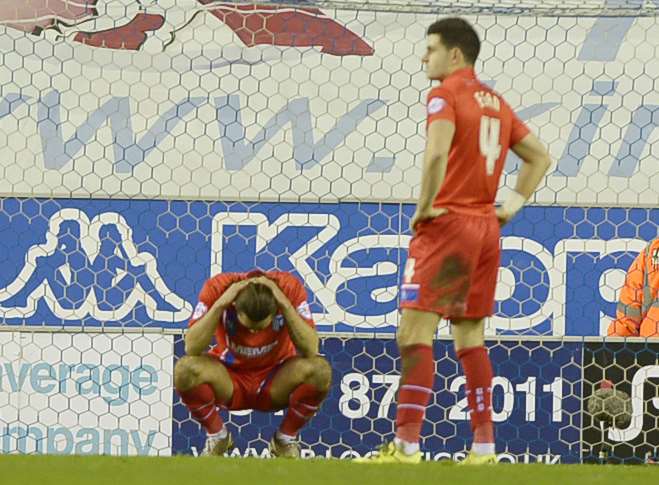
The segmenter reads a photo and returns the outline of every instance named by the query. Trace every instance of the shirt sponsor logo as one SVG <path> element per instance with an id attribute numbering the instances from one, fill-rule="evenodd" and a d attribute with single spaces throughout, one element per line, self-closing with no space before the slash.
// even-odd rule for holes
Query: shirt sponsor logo
<path id="1" fill-rule="evenodd" d="M 429 101 L 427 110 L 430 115 L 438 113 L 443 109 L 446 104 L 445 100 L 441 98 L 437 97 L 433 98 Z"/>
<path id="2" fill-rule="evenodd" d="M 255 358 L 260 357 L 270 352 L 278 345 L 279 341 L 276 340 L 268 344 L 260 347 L 254 347 L 239 345 L 229 340 L 229 345 L 232 351 L 241 356 L 248 358 Z"/>

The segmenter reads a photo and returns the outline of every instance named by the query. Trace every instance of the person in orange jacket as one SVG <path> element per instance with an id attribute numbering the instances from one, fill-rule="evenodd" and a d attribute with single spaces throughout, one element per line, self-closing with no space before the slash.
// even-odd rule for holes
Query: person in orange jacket
<path id="1" fill-rule="evenodd" d="M 617 306 L 616 319 L 609 325 L 608 336 L 637 337 L 652 337 L 659 338 L 659 237 L 650 242 L 633 262 L 628 271 L 620 296 L 620 301 Z"/>

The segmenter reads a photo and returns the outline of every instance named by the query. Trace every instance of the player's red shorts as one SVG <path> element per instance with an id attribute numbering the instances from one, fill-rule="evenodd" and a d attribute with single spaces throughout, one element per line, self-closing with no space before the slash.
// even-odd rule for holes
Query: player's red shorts
<path id="1" fill-rule="evenodd" d="M 233 394 L 229 403 L 222 404 L 229 410 L 238 410 L 251 409 L 261 411 L 275 411 L 281 409 L 281 407 L 273 407 L 270 394 L 270 390 L 274 376 L 281 367 L 288 360 L 285 360 L 274 366 L 262 369 L 250 370 L 237 370 L 225 365 L 233 384 Z"/>
<path id="2" fill-rule="evenodd" d="M 432 220 L 420 223 L 411 241 L 400 294 L 401 307 L 438 313 L 447 318 L 470 318 L 475 319 L 493 315 L 495 294 L 500 258 L 499 240 L 500 232 L 498 221 L 495 215 L 470 215 L 450 212 Z"/>

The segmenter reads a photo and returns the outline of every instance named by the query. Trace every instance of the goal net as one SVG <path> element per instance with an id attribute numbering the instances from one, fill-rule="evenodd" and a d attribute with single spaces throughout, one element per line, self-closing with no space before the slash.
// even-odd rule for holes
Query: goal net
<path id="1" fill-rule="evenodd" d="M 556 162 L 531 203 L 503 232 L 496 314 L 486 323 L 495 370 L 495 412 L 502 459 L 511 461 L 576 462 L 598 455 L 605 448 L 617 460 L 642 460 L 658 451 L 656 385 L 656 342 L 608 342 L 601 338 L 614 317 L 621 287 L 631 261 L 657 234 L 659 185 L 657 127 L 659 123 L 657 1 L 520 2 L 420 1 L 217 2 L 210 0 L 32 0 L 0 3 L 0 308 L 0 441 L 3 452 L 188 454 L 204 440 L 170 386 L 174 360 L 182 355 L 181 335 L 205 279 L 216 272 L 258 268 L 291 271 L 304 280 L 315 319 L 335 370 L 333 393 L 302 438 L 314 455 L 346 456 L 367 451 L 390 433 L 397 379 L 397 353 L 392 335 L 398 322 L 398 286 L 405 263 L 424 147 L 425 97 L 430 85 L 420 64 L 427 26 L 442 15 L 463 15 L 474 23 L 484 43 L 476 68 L 481 79 L 499 91 L 546 144 Z M 423 445 L 430 459 L 460 456 L 470 436 L 459 369 L 443 323 L 436 348 L 438 378 Z M 602 428 L 585 406 L 603 379 L 614 379 L 634 404 L 629 421 Z M 262 453 L 279 416 L 245 414 L 230 417 L 239 434 L 237 453 Z M 521 161 L 510 154 L 502 177 L 501 200 L 515 183 Z"/>

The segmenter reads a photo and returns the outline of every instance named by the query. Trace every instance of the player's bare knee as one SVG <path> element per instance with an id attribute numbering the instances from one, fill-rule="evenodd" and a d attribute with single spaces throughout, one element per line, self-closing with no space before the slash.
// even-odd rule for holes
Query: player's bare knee
<path id="1" fill-rule="evenodd" d="M 174 384 L 176 389 L 181 390 L 188 390 L 196 385 L 199 378 L 200 372 L 199 368 L 198 357 L 188 356 L 184 356 L 179 359 L 174 368 Z"/>
<path id="2" fill-rule="evenodd" d="M 401 328 L 397 333 L 396 336 L 396 340 L 399 348 L 401 348 L 409 345 L 410 338 L 409 337 L 409 332 L 403 331 L 405 330 Z"/>
<path id="3" fill-rule="evenodd" d="M 328 391 L 332 380 L 332 370 L 328 361 L 322 357 L 315 357 L 310 360 L 311 372 L 309 378 L 316 387 L 323 391 Z"/>
<path id="4" fill-rule="evenodd" d="M 460 319 L 454 319 L 451 321 L 452 325 L 452 332 L 456 350 L 461 350 L 465 348 L 475 347 L 484 345 L 484 324 L 482 320 Z"/>
<path id="5" fill-rule="evenodd" d="M 418 343 L 419 338 L 418 333 L 413 327 L 412 325 L 406 325 L 399 328 L 396 337 L 397 343 L 399 348 L 406 347 Z"/>
<path id="6" fill-rule="evenodd" d="M 432 345 L 433 341 L 440 319 L 440 315 L 433 312 L 428 312 L 410 309 L 404 309 L 396 337 L 399 348 L 415 345 Z"/>
<path id="7" fill-rule="evenodd" d="M 408 346 L 413 344 L 417 338 L 417 334 L 419 330 L 418 326 L 415 326 L 412 312 L 408 310 L 404 310 L 396 335 L 397 344 L 399 348 Z"/>

